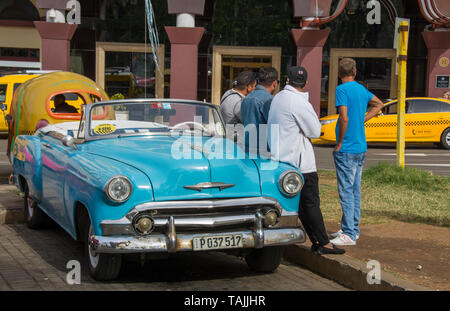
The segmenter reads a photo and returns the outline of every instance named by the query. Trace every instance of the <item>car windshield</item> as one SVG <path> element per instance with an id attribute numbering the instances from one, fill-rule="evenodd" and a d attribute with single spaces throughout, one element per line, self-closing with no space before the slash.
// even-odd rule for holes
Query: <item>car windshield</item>
<path id="1" fill-rule="evenodd" d="M 88 136 L 95 138 L 117 137 L 147 135 L 186 135 L 213 136 L 224 136 L 224 127 L 216 108 L 208 104 L 192 102 L 162 101 L 143 101 L 135 102 L 119 101 L 115 103 L 95 103 L 90 110 L 88 129 Z"/>

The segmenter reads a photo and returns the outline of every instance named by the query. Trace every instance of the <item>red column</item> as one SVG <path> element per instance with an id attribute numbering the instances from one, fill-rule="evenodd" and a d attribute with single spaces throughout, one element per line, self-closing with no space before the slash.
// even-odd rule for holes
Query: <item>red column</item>
<path id="1" fill-rule="evenodd" d="M 33 22 L 39 32 L 42 39 L 42 70 L 59 70 L 70 71 L 70 41 L 75 32 L 77 25 L 75 24 L 57 23 L 45 22 Z"/>
<path id="2" fill-rule="evenodd" d="M 318 116 L 320 115 L 320 106 L 321 84 L 322 63 L 323 47 L 330 33 L 330 29 L 318 30 L 312 30 L 292 29 L 292 34 L 297 47 L 297 65 L 306 68 L 308 75 L 308 81 L 304 91 L 309 92 L 310 100 Z"/>
<path id="3" fill-rule="evenodd" d="M 198 80 L 198 46 L 205 30 L 203 27 L 172 27 L 166 26 L 165 29 L 171 43 L 170 96 L 172 98 L 197 100 Z"/>
<path id="4" fill-rule="evenodd" d="M 426 93 L 428 97 L 441 97 L 444 91 L 449 91 L 449 88 L 436 88 L 436 76 L 441 75 L 450 75 L 450 65 L 448 61 L 450 60 L 450 31 L 439 31 L 429 32 L 425 31 L 422 34 L 428 50 L 428 58 L 427 81 L 427 91 Z"/>

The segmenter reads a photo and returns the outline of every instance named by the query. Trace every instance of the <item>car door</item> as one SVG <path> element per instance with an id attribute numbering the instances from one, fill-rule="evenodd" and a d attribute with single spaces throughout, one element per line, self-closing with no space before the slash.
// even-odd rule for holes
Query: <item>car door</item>
<path id="1" fill-rule="evenodd" d="M 406 126 L 405 135 L 407 141 L 416 142 L 422 142 L 439 141 L 442 127 L 442 120 L 443 114 L 440 112 L 441 108 L 441 102 L 433 99 L 412 99 L 410 102 L 410 107 L 408 117 L 406 121 Z"/>
<path id="2" fill-rule="evenodd" d="M 397 133 L 397 101 L 391 103 L 384 106 L 380 114 L 377 115 L 365 123 L 366 135 L 366 140 L 369 142 L 391 142 L 396 141 Z"/>
<path id="3" fill-rule="evenodd" d="M 64 184 L 65 186 L 65 176 L 67 172 L 67 166 L 72 149 L 65 146 L 61 143 L 62 134 L 53 132 L 49 132 L 41 138 L 41 150 L 42 172 L 42 185 L 43 189 L 42 204 L 43 209 L 56 221 L 62 226 L 65 227 L 69 225 L 69 217 L 65 203 Z"/>

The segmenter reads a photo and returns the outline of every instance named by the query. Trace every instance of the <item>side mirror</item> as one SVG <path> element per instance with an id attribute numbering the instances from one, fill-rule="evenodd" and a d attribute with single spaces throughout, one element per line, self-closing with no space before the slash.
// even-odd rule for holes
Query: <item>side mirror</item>
<path id="1" fill-rule="evenodd" d="M 63 137 L 62 140 L 63 145 L 67 147 L 71 147 L 75 150 L 77 150 L 76 144 L 75 144 L 73 136 L 67 135 Z"/>
<path id="2" fill-rule="evenodd" d="M 7 110 L 7 105 L 3 103 L 1 103 L 0 106 L 0 110 L 5 111 Z"/>

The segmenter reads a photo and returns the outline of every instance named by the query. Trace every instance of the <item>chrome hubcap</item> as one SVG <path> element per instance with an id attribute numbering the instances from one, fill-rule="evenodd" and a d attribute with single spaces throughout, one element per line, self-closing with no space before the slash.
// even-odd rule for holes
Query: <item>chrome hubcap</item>
<path id="1" fill-rule="evenodd" d="M 29 218 L 31 218 L 33 216 L 34 208 L 33 209 L 34 202 L 32 198 L 30 197 L 32 196 L 28 196 L 27 199 L 27 210 Z"/>
<path id="2" fill-rule="evenodd" d="M 90 225 L 88 237 L 88 247 L 89 257 L 90 263 L 93 268 L 96 268 L 98 264 L 99 260 L 99 254 L 95 252 L 95 251 L 91 245 L 90 240 L 91 236 L 95 235 L 93 233 L 92 225 Z"/>
<path id="3" fill-rule="evenodd" d="M 447 145 L 450 145 L 450 131 L 449 131 L 446 136 L 446 141 Z"/>

